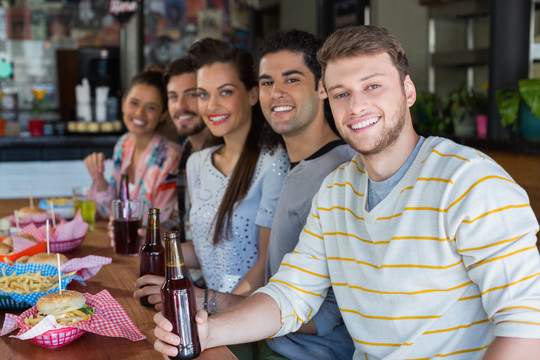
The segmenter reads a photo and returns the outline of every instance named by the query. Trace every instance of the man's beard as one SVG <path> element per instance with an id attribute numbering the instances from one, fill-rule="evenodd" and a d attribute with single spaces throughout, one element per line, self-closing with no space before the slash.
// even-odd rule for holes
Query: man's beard
<path id="1" fill-rule="evenodd" d="M 381 132 L 374 147 L 367 149 L 365 149 L 354 147 L 357 152 L 365 157 L 368 157 L 376 155 L 380 153 L 392 145 L 399 137 L 406 123 L 406 111 L 408 111 L 408 108 L 405 102 L 402 102 L 401 105 L 392 116 L 392 118 L 396 118 L 399 120 L 389 127 L 385 127 Z"/>
<path id="2" fill-rule="evenodd" d="M 206 126 L 200 117 L 199 118 L 199 122 L 192 128 L 184 128 L 182 125 L 179 129 L 178 127 L 177 130 L 178 135 L 186 137 L 195 135 L 197 134 L 206 128 Z"/>

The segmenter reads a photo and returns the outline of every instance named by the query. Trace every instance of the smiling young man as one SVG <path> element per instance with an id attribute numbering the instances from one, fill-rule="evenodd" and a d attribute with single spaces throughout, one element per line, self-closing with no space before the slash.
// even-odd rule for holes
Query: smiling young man
<path id="1" fill-rule="evenodd" d="M 175 210 L 169 221 L 162 223 L 167 228 L 182 232 L 184 240 L 191 240 L 187 218 L 190 205 L 187 188 L 186 171 L 187 160 L 191 154 L 204 148 L 212 142 L 213 137 L 198 112 L 196 72 L 192 60 L 186 56 L 171 62 L 166 68 L 163 75 L 163 79 L 167 92 L 167 102 L 169 114 L 177 130 L 177 134 L 183 139 L 177 179 L 177 197 L 178 201 Z M 133 293 L 135 297 L 149 296 L 148 300 L 152 304 L 158 304 L 157 308 L 161 309 L 160 287 L 164 281 L 163 277 L 145 275 L 137 280 L 135 286 L 137 290 Z M 195 283 L 203 284 L 202 277 L 199 270 L 190 270 L 190 276 Z"/>
<path id="2" fill-rule="evenodd" d="M 274 131 L 283 137 L 291 163 L 291 168 L 288 173 L 281 191 L 271 232 L 266 267 L 266 282 L 277 272 L 284 255 L 294 250 L 303 227 L 308 216 L 312 200 L 325 177 L 338 167 L 352 158 L 354 150 L 344 143 L 332 130 L 330 124 L 334 120 L 325 118 L 321 69 L 316 57 L 316 53 L 322 44 L 321 40 L 304 31 L 292 30 L 270 34 L 258 44 L 256 55 L 258 60 L 259 88 L 259 99 L 263 113 Z M 340 315 L 333 292 L 329 292 L 319 312 L 303 327 L 296 332 L 280 337 L 266 340 L 268 346 L 274 351 L 288 359 L 336 359 L 351 358 L 354 351 L 354 346 Z"/>
<path id="3" fill-rule="evenodd" d="M 177 130 L 177 134 L 184 139 L 182 145 L 182 155 L 179 166 L 179 174 L 177 183 L 179 230 L 185 232 L 186 216 L 189 205 L 188 198 L 185 196 L 187 192 L 186 185 L 186 166 L 187 160 L 191 153 L 202 149 L 208 145 L 212 138 L 212 136 L 198 112 L 197 96 L 196 92 L 197 86 L 195 68 L 190 58 L 188 56 L 172 61 L 166 68 L 163 76 L 163 80 L 167 90 L 168 107 L 169 113 Z M 190 238 L 189 233 L 183 238 Z"/>
<path id="4" fill-rule="evenodd" d="M 404 50 L 399 40 L 385 29 L 370 26 L 340 29 L 328 38 L 318 54 L 324 80 L 337 128 L 342 136 L 358 153 L 351 162 L 335 171 L 326 178 L 313 202 L 311 212 L 294 252 L 285 257 L 279 270 L 268 284 L 231 311 L 208 319 L 205 312 L 198 313 L 197 320 L 203 348 L 273 336 L 280 336 L 296 330 L 318 310 L 329 288 L 333 289 L 346 326 L 355 342 L 355 359 L 537 359 L 540 352 L 540 259 L 535 243 L 538 225 L 525 193 L 500 166 L 478 151 L 439 137 L 421 138 L 413 130 L 409 107 L 415 102 L 415 91 Z M 169 332 L 171 325 L 158 313 L 155 348 L 170 355 L 175 351 L 165 343 L 176 344 L 180 340 Z"/>

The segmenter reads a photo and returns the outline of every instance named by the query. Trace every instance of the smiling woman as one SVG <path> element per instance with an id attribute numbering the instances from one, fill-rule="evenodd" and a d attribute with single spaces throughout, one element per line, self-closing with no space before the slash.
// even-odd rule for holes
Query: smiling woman
<path id="1" fill-rule="evenodd" d="M 200 265 L 207 286 L 218 291 L 247 295 L 264 283 L 264 268 L 269 232 L 280 190 L 289 165 L 288 159 L 278 137 L 263 118 L 258 102 L 258 89 L 251 55 L 235 48 L 227 42 L 206 38 L 192 45 L 189 51 L 196 65 L 198 104 L 198 111 L 212 134 L 223 139 L 223 143 L 192 154 L 187 162 L 187 179 L 192 203 L 189 215 L 193 242 L 182 245 L 194 247 L 196 257 L 186 258 L 186 264 Z M 193 249 L 187 250 L 183 254 L 193 254 Z"/>
<path id="2" fill-rule="evenodd" d="M 130 194 L 132 199 L 141 199 L 145 204 L 145 208 L 160 208 L 162 220 L 166 220 L 170 217 L 176 201 L 176 179 L 181 152 L 180 146 L 166 139 L 159 131 L 167 116 L 167 104 L 166 91 L 162 81 L 162 72 L 147 70 L 138 74 L 132 79 L 122 103 L 123 120 L 128 132 L 121 137 L 114 148 L 112 173 L 108 181 L 104 176 L 104 163 L 105 157 L 103 153 L 94 153 L 85 158 L 85 164 L 93 180 L 93 192 L 88 195 L 96 200 L 96 207 L 99 214 L 105 217 L 109 215 L 111 201 L 115 196 L 121 174 L 127 173 L 130 180 Z"/>

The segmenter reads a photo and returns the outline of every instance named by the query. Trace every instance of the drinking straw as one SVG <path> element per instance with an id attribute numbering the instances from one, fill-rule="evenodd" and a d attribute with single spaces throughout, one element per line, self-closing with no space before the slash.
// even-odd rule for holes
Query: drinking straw
<path id="1" fill-rule="evenodd" d="M 14 213 L 16 225 L 17 230 L 18 229 L 20 229 L 19 223 L 19 219 L 18 210 L 15 210 Z"/>
<path id="2" fill-rule="evenodd" d="M 57 253 L 57 265 L 58 271 L 59 287 L 59 291 L 60 295 L 62 293 L 61 284 L 61 277 L 60 264 L 60 260 L 59 253 Z"/>
<path id="3" fill-rule="evenodd" d="M 49 236 L 49 230 L 50 224 L 49 226 L 49 221 L 47 218 L 46 223 L 46 240 L 47 250 L 47 254 L 50 254 Z"/>
<path id="4" fill-rule="evenodd" d="M 54 205 L 53 201 L 49 201 L 50 208 L 51 210 L 52 218 L 53 228 L 57 227 L 56 226 L 55 218 Z"/>
<path id="5" fill-rule="evenodd" d="M 35 207 L 33 205 L 33 191 L 31 186 L 29 189 L 29 194 L 30 206 L 31 208 Z"/>
<path id="6" fill-rule="evenodd" d="M 126 200 L 127 204 L 127 216 L 126 220 L 130 220 L 131 218 L 131 205 L 132 205 L 130 200 Z"/>

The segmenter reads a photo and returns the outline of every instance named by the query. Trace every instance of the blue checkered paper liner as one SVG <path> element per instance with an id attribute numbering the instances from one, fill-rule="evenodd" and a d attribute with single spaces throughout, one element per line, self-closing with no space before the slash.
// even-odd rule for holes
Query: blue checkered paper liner
<path id="1" fill-rule="evenodd" d="M 48 264 L 23 264 L 17 263 L 13 266 L 0 262 L 0 277 L 3 273 L 3 268 L 8 276 L 12 274 L 19 275 L 27 273 L 35 273 L 41 270 L 41 275 L 46 276 L 54 276 L 58 274 L 57 268 Z M 9 293 L 0 290 L 0 297 L 4 297 L 7 296 L 14 300 L 16 304 L 23 302 L 32 306 L 34 306 L 39 298 L 48 293 L 58 291 L 58 286 L 46 292 L 40 292 L 28 294 Z M 83 285 L 86 285 L 85 281 L 78 275 L 71 275 L 62 279 L 61 287 L 64 291 L 68 283 L 69 283 L 73 280 L 76 280 Z M 63 272 L 61 275 L 65 275 Z"/>

